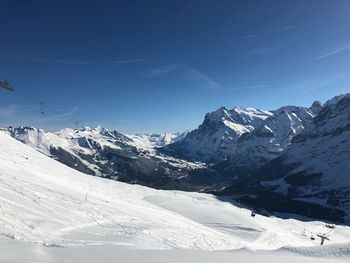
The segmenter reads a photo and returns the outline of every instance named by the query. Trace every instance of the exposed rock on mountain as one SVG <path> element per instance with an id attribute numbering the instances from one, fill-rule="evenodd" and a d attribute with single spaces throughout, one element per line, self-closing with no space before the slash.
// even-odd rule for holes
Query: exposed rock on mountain
<path id="1" fill-rule="evenodd" d="M 327 215 L 331 218 L 339 220 L 349 220 L 350 208 L 350 94 L 339 96 L 325 103 L 325 105 L 319 112 L 307 128 L 293 138 L 292 142 L 280 156 L 269 162 L 255 172 L 252 176 L 244 178 L 240 181 L 234 184 L 231 188 L 227 189 L 227 193 L 236 194 L 250 194 L 255 193 L 256 199 L 262 200 L 268 196 L 277 195 L 288 200 L 290 206 L 294 201 L 310 203 L 309 209 L 311 214 L 311 205 L 327 208 L 327 212 L 316 209 L 314 209 L 315 214 L 312 216 L 318 217 Z"/>
<path id="2" fill-rule="evenodd" d="M 250 132 L 259 127 L 260 127 L 265 119 L 272 115 L 271 112 L 259 110 L 251 108 L 242 108 L 236 107 L 231 110 L 227 110 L 224 106 L 211 113 L 207 113 L 203 122 L 197 129 L 189 133 L 181 140 L 165 147 L 164 151 L 177 157 L 197 161 L 216 162 L 224 160 L 235 154 L 238 140 L 244 133 Z"/>

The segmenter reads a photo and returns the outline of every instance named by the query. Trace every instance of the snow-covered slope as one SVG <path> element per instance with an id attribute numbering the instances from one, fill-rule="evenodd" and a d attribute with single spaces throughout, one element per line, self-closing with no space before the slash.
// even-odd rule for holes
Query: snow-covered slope
<path id="1" fill-rule="evenodd" d="M 175 143 L 169 145 L 164 148 L 165 151 L 175 156 L 191 160 L 212 162 L 221 161 L 234 154 L 236 150 L 237 141 L 242 134 L 253 131 L 255 128 L 260 127 L 264 120 L 273 114 L 271 112 L 259 110 L 251 108 L 242 108 L 236 107 L 231 110 L 222 107 L 212 113 L 207 113 L 203 122 L 196 130 L 190 132 L 181 140 Z"/>
<path id="2" fill-rule="evenodd" d="M 51 247 L 61 247 L 63 254 L 65 247 L 72 248 L 86 246 L 101 246 L 149 249 L 161 249 L 180 248 L 206 250 L 226 250 L 243 248 L 271 250 L 286 246 L 303 247 L 317 246 L 320 241 L 316 234 L 327 234 L 330 239 L 329 244 L 344 244 L 350 241 L 350 228 L 339 226 L 333 229 L 327 228 L 323 222 L 303 222 L 295 220 L 286 220 L 258 215 L 251 217 L 249 210 L 235 206 L 228 202 L 223 202 L 210 195 L 172 191 L 161 191 L 141 186 L 126 184 L 83 174 L 64 165 L 15 140 L 3 132 L 0 132 L 0 225 L 1 245 L 3 238 L 8 238 L 8 245 L 12 244 L 12 239 L 32 242 Z"/>

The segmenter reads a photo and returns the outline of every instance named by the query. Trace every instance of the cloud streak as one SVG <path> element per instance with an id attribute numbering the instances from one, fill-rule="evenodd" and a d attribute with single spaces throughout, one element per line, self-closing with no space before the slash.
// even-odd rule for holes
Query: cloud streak
<path id="1" fill-rule="evenodd" d="M 189 72 L 192 76 L 193 77 L 206 84 L 207 86 L 208 87 L 212 89 L 220 89 L 221 87 L 221 85 L 217 82 L 211 78 L 199 71 L 200 70 L 195 69 L 191 68 L 193 69 L 188 69 Z"/>
<path id="2" fill-rule="evenodd" d="M 244 35 L 239 38 L 243 39 L 249 39 L 256 38 L 256 35 L 254 34 L 246 34 L 248 35 Z"/>
<path id="3" fill-rule="evenodd" d="M 143 57 L 139 57 L 141 58 L 135 58 L 123 60 L 103 61 L 99 61 L 81 60 L 77 60 L 57 59 L 35 58 L 30 58 L 27 60 L 34 62 L 42 62 L 59 64 L 72 65 L 105 65 L 122 64 L 126 64 L 135 63 L 147 60 L 149 58 Z"/>
<path id="4" fill-rule="evenodd" d="M 319 56 L 315 58 L 314 57 L 314 61 L 317 61 L 322 60 L 327 58 L 344 52 L 350 50 L 350 45 L 348 45 L 346 46 L 340 47 L 331 51 L 329 51 L 329 52 Z"/>
<path id="5" fill-rule="evenodd" d="M 20 117 L 20 118 L 24 117 L 27 119 L 35 118 L 39 113 L 40 115 L 40 108 L 39 110 L 37 106 L 30 105 L 26 106 L 26 107 L 15 104 L 4 107 L 0 107 L 0 118 Z M 71 116 L 76 113 L 79 109 L 80 108 L 76 106 L 66 111 L 60 111 L 56 110 L 57 114 L 49 115 L 45 113 L 41 116 L 44 118 L 38 118 L 34 121 L 40 121 L 59 120 L 63 120 Z"/>
<path id="6" fill-rule="evenodd" d="M 292 30 L 298 27 L 295 25 L 290 25 L 292 26 L 287 26 L 279 29 L 274 32 L 279 33 L 281 33 Z"/>
<path id="7" fill-rule="evenodd" d="M 249 86 L 235 87 L 222 89 L 222 91 L 226 91 L 239 90 L 245 90 L 258 89 L 262 89 L 270 87 L 269 85 L 251 85 L 253 86 Z"/>
<path id="8" fill-rule="evenodd" d="M 178 69 L 182 66 L 179 64 L 170 64 L 168 65 L 167 65 L 155 68 L 151 70 L 148 74 L 151 77 L 155 77 L 169 73 L 176 70 L 177 69 Z"/>
<path id="9" fill-rule="evenodd" d="M 155 68 L 148 72 L 148 77 L 156 77 L 176 71 L 180 71 L 181 70 L 183 74 L 187 75 L 191 79 L 204 84 L 202 85 L 212 90 L 223 91 L 246 90 L 259 89 L 263 89 L 268 88 L 271 86 L 266 84 L 254 85 L 250 85 L 237 87 L 227 88 L 223 88 L 220 83 L 210 77 L 199 70 L 195 68 L 190 67 L 177 63 L 173 63 L 175 64 L 171 64 L 156 68 Z"/>
<path id="10" fill-rule="evenodd" d="M 64 120 L 76 113 L 79 109 L 80 108 L 76 106 L 69 110 L 64 112 L 53 115 L 48 116 L 43 118 L 39 118 L 34 120 L 33 123 L 47 122 L 51 121 Z"/>
<path id="11" fill-rule="evenodd" d="M 12 105 L 11 105 L 4 107 L 0 108 L 0 118 L 7 118 L 12 117 L 17 114 L 20 110 L 18 105 L 14 104 Z"/>
<path id="12" fill-rule="evenodd" d="M 299 83 L 297 83 L 291 86 L 288 86 L 288 88 L 295 92 L 300 96 L 301 96 L 308 93 L 315 92 L 316 90 L 328 88 L 330 87 L 335 88 L 341 83 L 350 80 L 349 76 L 346 74 L 337 74 L 329 76 L 323 77 L 319 79 L 309 79 Z"/>
<path id="13" fill-rule="evenodd" d="M 150 77 L 156 77 L 176 71 L 180 71 L 194 80 L 199 81 L 205 84 L 205 86 L 211 89 L 220 89 L 221 85 L 216 81 L 210 77 L 199 70 L 188 66 L 177 63 L 172 63 L 174 64 L 171 64 L 160 67 L 155 68 L 149 71 L 147 74 Z"/>

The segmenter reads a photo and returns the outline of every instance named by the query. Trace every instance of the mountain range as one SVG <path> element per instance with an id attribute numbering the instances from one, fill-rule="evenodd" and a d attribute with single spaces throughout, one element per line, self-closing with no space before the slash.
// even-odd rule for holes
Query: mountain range
<path id="1" fill-rule="evenodd" d="M 309 107 L 285 106 L 278 109 L 269 111 L 251 108 L 236 107 L 229 109 L 222 107 L 212 113 L 207 113 L 202 124 L 196 129 L 187 133 L 147 134 L 129 135 L 106 129 L 100 126 L 93 129 L 86 127 L 79 129 L 65 129 L 52 133 L 31 127 L 7 128 L 3 130 L 14 138 L 79 171 L 96 176 L 132 183 L 136 183 L 160 189 L 174 189 L 209 192 L 237 199 L 259 209 L 264 208 L 275 212 L 288 214 L 295 213 L 307 216 L 343 222 L 350 221 L 350 94 L 337 96 L 324 103 L 316 101 Z"/>

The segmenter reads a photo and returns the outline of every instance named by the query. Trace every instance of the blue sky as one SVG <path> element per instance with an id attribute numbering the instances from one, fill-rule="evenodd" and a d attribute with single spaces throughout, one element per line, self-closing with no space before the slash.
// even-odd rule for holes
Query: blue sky
<path id="1" fill-rule="evenodd" d="M 145 132 L 181 131 L 195 128 L 200 124 L 206 112 L 212 111 L 221 106 L 231 108 L 235 105 L 265 109 L 275 109 L 285 104 L 306 106 L 317 100 L 323 101 L 340 93 L 350 92 L 350 1 L 296 0 L 287 1 L 271 0 L 242 1 L 224 0 L 219 1 L 191 0 L 164 1 L 39 1 L 1 0 L 0 5 L 0 79 L 10 79 L 18 92 L 0 91 L 0 126 L 30 125 L 51 130 L 66 127 L 74 127 L 76 122 L 92 126 L 99 124 L 109 128 L 131 133 Z M 41 107 L 45 113 L 40 115 Z"/>

